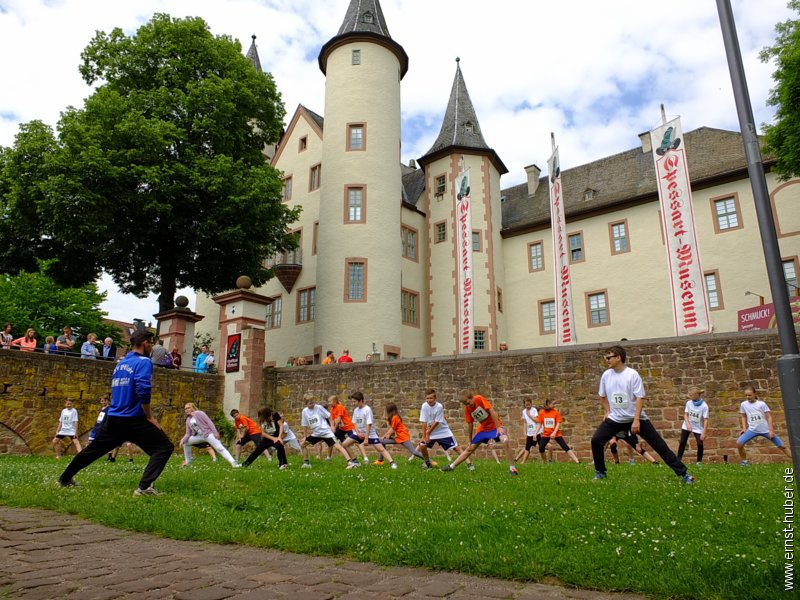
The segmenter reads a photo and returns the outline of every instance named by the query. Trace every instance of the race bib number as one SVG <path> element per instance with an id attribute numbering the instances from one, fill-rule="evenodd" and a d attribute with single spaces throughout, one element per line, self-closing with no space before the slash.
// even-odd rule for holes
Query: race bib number
<path id="1" fill-rule="evenodd" d="M 365 427 L 366 421 L 364 417 L 357 417 L 355 420 L 356 425 L 361 429 Z"/>
<path id="2" fill-rule="evenodd" d="M 533 436 L 536 430 L 536 426 L 535 423 L 527 423 L 527 435 L 529 436 Z"/>
<path id="3" fill-rule="evenodd" d="M 550 429 L 554 428 L 556 423 L 556 422 L 555 418 L 545 418 L 544 420 L 544 424 L 545 428 Z"/>
<path id="4" fill-rule="evenodd" d="M 490 414 L 486 410 L 481 407 L 476 407 L 472 413 L 472 418 L 478 422 L 482 422 L 488 418 Z"/>
<path id="5" fill-rule="evenodd" d="M 691 422 L 692 421 L 699 422 L 701 419 L 701 413 L 698 411 L 689 411 L 688 415 Z"/>
<path id="6" fill-rule="evenodd" d="M 98 416 L 96 422 L 101 424 L 104 419 L 106 413 L 105 412 L 101 412 Z"/>
<path id="7" fill-rule="evenodd" d="M 311 428 L 315 428 L 319 426 L 320 422 L 320 418 L 318 416 L 314 415 L 309 417 L 308 420 L 309 425 Z"/>
<path id="8" fill-rule="evenodd" d="M 759 413 L 754 414 L 750 413 L 748 417 L 748 420 L 751 425 L 755 425 L 759 424 L 764 421 L 763 416 Z"/>
<path id="9" fill-rule="evenodd" d="M 627 394 L 622 392 L 616 392 L 611 395 L 611 402 L 612 408 L 622 408 L 627 406 L 629 402 Z"/>

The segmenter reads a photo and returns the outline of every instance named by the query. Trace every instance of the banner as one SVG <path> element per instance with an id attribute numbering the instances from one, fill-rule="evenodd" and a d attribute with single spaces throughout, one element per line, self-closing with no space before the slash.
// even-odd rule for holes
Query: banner
<path id="1" fill-rule="evenodd" d="M 571 292 L 571 283 L 569 261 L 569 248 L 565 222 L 565 215 L 562 192 L 558 148 L 556 147 L 548 162 L 551 227 L 553 243 L 556 315 L 556 327 L 557 345 L 568 345 L 577 343 L 575 328 L 574 313 Z"/>
<path id="2" fill-rule="evenodd" d="M 769 303 L 741 310 L 737 312 L 738 331 L 745 331 L 777 328 L 777 321 L 773 303 Z M 800 330 L 800 296 L 796 296 L 789 299 L 794 326 L 796 330 Z"/>
<path id="3" fill-rule="evenodd" d="M 472 261 L 472 239 L 471 206 L 469 175 L 468 169 L 459 173 L 455 180 L 456 202 L 456 234 L 458 274 L 458 297 L 459 313 L 458 318 L 458 342 L 459 354 L 468 354 L 472 352 L 473 344 L 474 318 L 473 312 Z"/>
<path id="4" fill-rule="evenodd" d="M 237 333 L 228 336 L 227 350 L 226 354 L 225 373 L 238 372 L 240 368 L 241 342 L 241 333 Z"/>
<path id="5" fill-rule="evenodd" d="M 711 329 L 699 251 L 694 222 L 692 199 L 687 162 L 679 117 L 650 131 L 650 135 L 659 194 L 662 224 L 667 253 L 670 277 L 675 333 L 679 336 L 708 333 Z"/>

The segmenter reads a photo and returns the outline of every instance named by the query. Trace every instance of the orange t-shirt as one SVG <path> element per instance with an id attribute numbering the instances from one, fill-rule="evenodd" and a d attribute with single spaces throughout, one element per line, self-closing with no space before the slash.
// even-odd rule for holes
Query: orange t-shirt
<path id="1" fill-rule="evenodd" d="M 262 433 L 260 428 L 255 421 L 246 416 L 240 414 L 235 420 L 235 424 L 236 430 L 244 426 L 248 435 L 258 435 Z"/>
<path id="2" fill-rule="evenodd" d="M 479 395 L 473 397 L 474 406 L 465 406 L 465 418 L 468 424 L 478 420 L 479 424 L 476 433 L 494 430 L 501 426 L 503 423 L 495 423 L 489 412 L 492 406 L 486 398 Z"/>
<path id="3" fill-rule="evenodd" d="M 391 429 L 396 433 L 394 438 L 397 443 L 400 444 L 410 440 L 410 435 L 407 429 L 399 415 L 394 415 L 391 420 L 390 425 Z"/>
<path id="4" fill-rule="evenodd" d="M 345 407 L 341 404 L 336 404 L 330 407 L 330 421 L 335 423 L 337 419 L 341 419 L 341 422 L 337 428 L 343 431 L 352 431 L 355 427 Z"/>
<path id="5" fill-rule="evenodd" d="M 563 420 L 559 411 L 553 408 L 549 409 L 544 409 L 544 408 L 539 411 L 536 421 L 544 425 L 544 429 L 541 436 L 545 437 L 549 437 L 553 432 L 557 424 L 561 424 Z M 556 437 L 561 435 L 560 427 Z"/>

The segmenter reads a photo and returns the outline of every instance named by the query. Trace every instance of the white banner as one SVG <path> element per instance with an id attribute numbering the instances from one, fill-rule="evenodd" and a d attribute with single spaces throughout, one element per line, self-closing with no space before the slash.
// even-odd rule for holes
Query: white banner
<path id="1" fill-rule="evenodd" d="M 469 174 L 468 169 L 459 173 L 455 180 L 456 235 L 458 272 L 458 301 L 459 305 L 458 326 L 458 342 L 459 354 L 472 354 L 473 344 L 474 319 L 473 310 L 473 285 L 471 204 Z"/>
<path id="2" fill-rule="evenodd" d="M 650 131 L 661 210 L 662 225 L 666 247 L 670 277 L 675 331 L 678 336 L 707 333 L 711 330 L 699 250 L 694 223 L 693 206 L 687 161 L 679 117 Z"/>
<path id="3" fill-rule="evenodd" d="M 557 346 L 575 344 L 577 340 L 575 329 L 574 312 L 571 294 L 571 282 L 569 262 L 569 246 L 566 232 L 565 215 L 562 193 L 558 147 L 548 161 L 551 226 L 553 245 L 555 283 L 556 325 Z"/>

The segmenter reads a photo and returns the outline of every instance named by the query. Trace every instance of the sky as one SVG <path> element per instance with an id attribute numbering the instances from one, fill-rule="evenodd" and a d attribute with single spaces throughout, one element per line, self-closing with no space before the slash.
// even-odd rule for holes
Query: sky
<path id="1" fill-rule="evenodd" d="M 409 69 L 402 83 L 402 160 L 406 163 L 427 153 L 438 134 L 455 74 L 457 56 L 485 139 L 510 170 L 501 180 L 502 189 L 526 181 L 526 165 L 538 164 L 544 171 L 551 149 L 550 133 L 555 134 L 563 170 L 638 146 L 638 135 L 658 125 L 662 102 L 668 116 L 681 116 L 684 132 L 704 126 L 740 130 L 715 0 L 606 0 L 602 2 L 584 0 L 380 0 L 391 36 L 409 55 Z M 324 116 L 324 77 L 316 63 L 320 47 L 337 33 L 351 0 L 0 0 L 0 146 L 12 146 L 19 124 L 37 119 L 55 127 L 63 108 L 80 105 L 92 91 L 79 76 L 80 54 L 96 32 L 120 27 L 130 36 L 155 13 L 202 17 L 215 35 L 226 35 L 239 40 L 245 53 L 254 34 L 263 69 L 272 73 L 283 98 L 289 121 L 299 103 Z M 786 0 L 731 0 L 756 124 L 771 122 L 775 110 L 767 105 L 773 65 L 760 62 L 758 52 L 774 42 L 776 23 L 798 16 L 787 9 Z M 121 293 L 107 276 L 99 284 L 109 295 L 102 307 L 114 320 L 151 319 L 158 306 L 154 295 L 142 300 Z M 194 292 L 181 290 L 189 299 L 194 309 Z"/>

